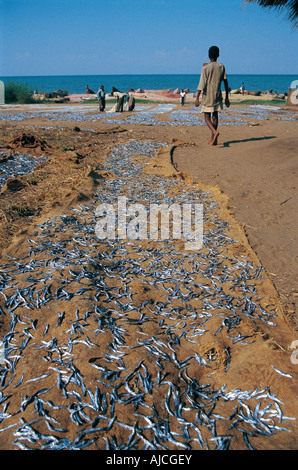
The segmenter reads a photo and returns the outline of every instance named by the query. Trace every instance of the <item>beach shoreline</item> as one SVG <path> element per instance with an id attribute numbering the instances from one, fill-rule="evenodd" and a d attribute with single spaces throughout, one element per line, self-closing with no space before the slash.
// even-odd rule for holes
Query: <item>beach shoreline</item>
<path id="1" fill-rule="evenodd" d="M 232 104 L 245 104 L 250 101 L 263 103 L 262 102 L 285 104 L 287 99 L 282 95 L 266 93 L 265 92 L 258 95 L 247 93 L 243 94 L 239 93 L 230 93 L 229 98 Z M 179 94 L 175 93 L 158 92 L 158 90 L 148 90 L 143 92 L 131 92 L 131 95 L 135 97 L 136 100 L 143 100 L 156 102 L 175 103 L 180 103 L 180 98 Z M 65 97 L 65 101 L 76 102 L 84 101 L 85 102 L 97 100 L 97 95 L 77 94 L 72 94 Z M 185 103 L 194 104 L 196 99 L 195 93 L 188 93 L 185 98 Z M 111 95 L 107 93 L 106 98 L 107 102 L 116 99 Z"/>

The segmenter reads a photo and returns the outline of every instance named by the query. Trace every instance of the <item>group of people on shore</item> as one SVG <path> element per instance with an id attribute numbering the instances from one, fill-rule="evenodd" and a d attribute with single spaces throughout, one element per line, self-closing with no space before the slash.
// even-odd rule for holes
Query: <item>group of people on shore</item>
<path id="1" fill-rule="evenodd" d="M 129 93 L 123 93 L 118 90 L 114 87 L 112 87 L 112 91 L 111 95 L 116 97 L 117 101 L 113 108 L 108 112 L 113 112 L 132 111 L 135 107 L 135 98 Z M 102 84 L 96 94 L 99 102 L 99 108 L 100 112 L 104 112 L 106 103 L 105 99 L 106 93 Z M 183 106 L 185 102 L 186 92 L 185 90 L 180 90 L 180 104 Z M 88 85 L 85 89 L 87 90 Z"/>
<path id="2" fill-rule="evenodd" d="M 111 95 L 116 97 L 116 102 L 114 106 L 108 112 L 115 112 L 132 111 L 135 107 L 135 98 L 129 93 L 123 93 L 118 90 L 113 86 Z M 106 93 L 104 89 L 104 85 L 101 86 L 96 94 L 98 99 L 99 105 L 99 111 L 102 112 L 105 110 L 106 102 Z"/>
<path id="3" fill-rule="evenodd" d="M 223 101 L 221 89 L 221 83 L 224 82 L 225 92 L 225 103 L 226 107 L 230 107 L 228 82 L 226 73 L 225 66 L 217 61 L 219 54 L 219 48 L 216 46 L 210 46 L 208 53 L 210 62 L 203 64 L 199 83 L 196 96 L 195 106 L 198 107 L 200 97 L 202 94 L 201 111 L 204 115 L 206 124 L 211 132 L 211 137 L 208 145 L 217 145 L 219 135 L 218 128 L 218 114 L 223 108 Z M 107 112 L 113 112 L 132 111 L 135 107 L 135 98 L 129 93 L 122 93 L 113 86 L 111 95 L 116 97 L 116 102 L 112 109 Z M 100 113 L 104 111 L 106 103 L 105 98 L 106 93 L 102 84 L 97 93 Z M 183 89 L 180 93 L 180 104 L 184 106 L 186 93 Z M 242 92 L 244 92 L 244 84 L 242 84 Z"/>

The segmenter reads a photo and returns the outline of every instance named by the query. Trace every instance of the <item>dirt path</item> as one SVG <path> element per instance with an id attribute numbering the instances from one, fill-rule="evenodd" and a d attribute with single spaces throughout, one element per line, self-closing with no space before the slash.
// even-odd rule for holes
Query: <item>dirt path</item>
<path id="1" fill-rule="evenodd" d="M 281 295 L 291 316 L 294 316 L 297 324 L 296 308 L 298 272 L 297 267 L 297 145 L 297 123 L 292 124 L 276 122 L 264 122 L 258 126 L 221 126 L 219 144 L 216 148 L 207 146 L 208 131 L 200 129 L 200 133 L 193 129 L 187 130 L 187 137 L 196 145 L 185 148 L 179 147 L 174 151 L 173 160 L 175 167 L 192 175 L 195 181 L 200 181 L 208 185 L 217 185 L 229 198 L 229 208 L 246 232 L 249 242 L 261 261 L 269 276 Z"/>

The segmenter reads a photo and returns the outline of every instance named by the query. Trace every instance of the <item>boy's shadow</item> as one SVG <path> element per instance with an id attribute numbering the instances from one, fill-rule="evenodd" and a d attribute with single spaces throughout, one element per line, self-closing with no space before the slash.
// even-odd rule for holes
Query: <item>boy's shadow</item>
<path id="1" fill-rule="evenodd" d="M 238 140 L 228 141 L 223 143 L 223 147 L 230 147 L 230 144 L 242 143 L 249 142 L 265 140 L 268 140 L 276 138 L 276 136 L 264 136 L 266 137 L 252 138 L 240 140 Z"/>

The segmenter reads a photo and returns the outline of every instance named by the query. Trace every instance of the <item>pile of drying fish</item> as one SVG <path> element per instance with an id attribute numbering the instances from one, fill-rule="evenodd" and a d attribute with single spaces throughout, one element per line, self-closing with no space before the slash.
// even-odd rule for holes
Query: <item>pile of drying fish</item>
<path id="1" fill-rule="evenodd" d="M 88 122 L 102 120 L 106 123 L 111 124 L 117 123 L 153 125 L 182 126 L 205 125 L 204 118 L 200 108 L 190 107 L 183 109 L 177 109 L 176 104 L 168 104 L 164 103 L 153 106 L 144 106 L 138 105 L 133 113 L 126 113 L 110 112 L 111 107 L 107 107 L 106 112 L 98 112 L 98 106 L 74 105 L 70 107 L 61 108 L 50 110 L 37 109 L 35 104 L 34 111 L 10 112 L 0 112 L 0 120 L 15 122 L 37 118 L 45 119 L 49 121 L 67 121 Z M 245 111 L 241 108 L 233 107 L 225 110 L 220 117 L 220 125 L 245 125 L 250 124 L 255 121 L 269 120 L 296 121 L 296 113 L 273 106 L 255 105 L 245 107 Z M 162 118 L 163 113 L 167 115 L 169 119 L 163 121 Z"/>
<path id="2" fill-rule="evenodd" d="M 25 154 L 18 152 L 12 153 L 5 151 L 1 150 L 0 153 L 0 190 L 8 178 L 12 177 L 16 177 L 18 175 L 28 174 L 33 171 L 37 164 L 45 162 L 47 158 L 43 156 L 33 156 Z"/>
<path id="3" fill-rule="evenodd" d="M 104 164 L 114 176 L 104 181 L 91 204 L 78 206 L 65 215 L 54 217 L 37 226 L 33 237 L 28 240 L 28 252 L 22 258 L 6 257 L 1 267 L 0 285 L 1 305 L 0 315 L 6 328 L 3 339 L 4 357 L 0 371 L 0 448 L 27 449 L 120 449 L 124 450 L 205 449 L 231 449 L 236 441 L 238 448 L 258 449 L 258 438 L 269 439 L 278 432 L 287 431 L 288 417 L 284 415 L 283 404 L 268 386 L 247 390 L 240 388 L 228 390 L 225 384 L 218 388 L 211 383 L 218 370 L 228 374 L 237 348 L 249 348 L 256 338 L 249 322 L 274 328 L 276 315 L 275 307 L 263 306 L 257 287 L 262 283 L 262 268 L 234 250 L 235 241 L 228 236 L 228 224 L 218 216 L 216 204 L 209 193 L 182 182 L 142 173 L 142 162 L 147 161 L 165 144 L 150 142 L 129 142 L 114 148 Z M 128 203 L 204 203 L 204 246 L 199 252 L 185 251 L 180 240 L 99 240 L 96 236 L 96 208 L 103 203 L 116 204 L 118 196 L 127 196 Z"/>

